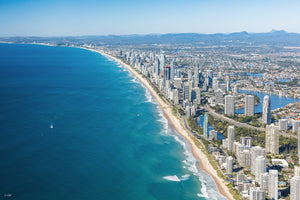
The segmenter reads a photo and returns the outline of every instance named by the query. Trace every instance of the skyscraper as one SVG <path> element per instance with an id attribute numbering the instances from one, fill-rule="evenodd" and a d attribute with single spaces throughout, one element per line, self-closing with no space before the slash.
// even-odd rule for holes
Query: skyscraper
<path id="1" fill-rule="evenodd" d="M 196 64 L 196 65 L 194 69 L 194 81 L 195 87 L 198 87 L 199 83 L 199 64 Z"/>
<path id="2" fill-rule="evenodd" d="M 218 104 L 222 104 L 223 106 L 223 99 L 224 99 L 223 95 L 223 91 L 221 89 L 217 89 L 215 92 L 215 103 Z"/>
<path id="3" fill-rule="evenodd" d="M 218 77 L 214 77 L 213 79 L 212 86 L 213 90 L 216 91 L 219 87 L 219 82 Z"/>
<path id="4" fill-rule="evenodd" d="M 298 128 L 300 127 L 300 120 L 293 120 L 292 122 L 293 128 L 292 132 L 293 131 L 294 132 L 298 132 Z"/>
<path id="5" fill-rule="evenodd" d="M 172 61 L 170 67 L 170 80 L 171 82 L 174 81 L 175 74 L 174 61 Z"/>
<path id="6" fill-rule="evenodd" d="M 189 100 L 189 85 L 187 84 L 185 84 L 183 88 L 183 99 L 185 100 Z"/>
<path id="7" fill-rule="evenodd" d="M 256 156 L 255 163 L 255 177 L 256 183 L 257 181 L 260 185 L 261 183 L 261 174 L 264 174 L 266 171 L 266 158 L 263 156 L 258 156 L 257 158 Z"/>
<path id="8" fill-rule="evenodd" d="M 288 120 L 286 119 L 279 119 L 279 129 L 280 131 L 284 131 L 288 130 Z"/>
<path id="9" fill-rule="evenodd" d="M 259 146 L 254 146 L 256 147 L 252 147 L 250 151 L 251 151 L 251 170 L 252 174 L 254 174 L 255 176 L 256 172 L 256 158 L 259 156 L 264 156 L 262 157 L 266 158 L 266 149 L 263 148 Z"/>
<path id="10" fill-rule="evenodd" d="M 230 80 L 228 75 L 227 77 L 226 75 L 225 80 L 226 91 L 230 91 Z"/>
<path id="11" fill-rule="evenodd" d="M 245 98 L 245 109 L 244 114 L 247 116 L 254 116 L 254 96 L 252 95 L 246 95 Z"/>
<path id="12" fill-rule="evenodd" d="M 164 69 L 164 80 L 170 80 L 170 66 L 166 66 Z"/>
<path id="13" fill-rule="evenodd" d="M 233 169 L 233 158 L 230 156 L 229 155 L 226 159 L 226 172 L 228 173 L 232 173 Z"/>
<path id="14" fill-rule="evenodd" d="M 154 73 L 156 76 L 157 78 L 159 76 L 160 72 L 160 62 L 157 56 L 155 59 L 154 69 Z"/>
<path id="15" fill-rule="evenodd" d="M 266 126 L 266 148 L 267 152 L 269 152 L 273 154 L 278 154 L 279 152 L 279 127 L 274 125 L 275 124 L 271 124 Z"/>
<path id="16" fill-rule="evenodd" d="M 291 179 L 290 184 L 290 200 L 299 200 L 300 198 L 300 176 L 295 176 Z"/>
<path id="17" fill-rule="evenodd" d="M 208 136 L 208 113 L 205 113 L 204 116 L 203 129 L 203 133 L 205 138 L 208 138 L 209 134 Z"/>
<path id="18" fill-rule="evenodd" d="M 163 73 L 165 65 L 166 58 L 163 51 L 161 51 L 160 60 L 160 71 L 159 69 L 161 75 L 162 72 Z"/>
<path id="19" fill-rule="evenodd" d="M 268 190 L 268 194 L 271 200 L 278 200 L 278 171 L 276 170 L 269 170 Z"/>
<path id="20" fill-rule="evenodd" d="M 261 188 L 255 187 L 251 187 L 250 190 L 250 200 L 265 200 L 265 191 Z"/>
<path id="21" fill-rule="evenodd" d="M 225 112 L 224 110 L 225 115 L 234 115 L 234 105 L 235 97 L 230 95 L 226 95 L 225 98 Z"/>
<path id="22" fill-rule="evenodd" d="M 228 140 L 228 149 L 229 151 L 233 151 L 233 144 L 235 137 L 235 133 L 234 126 L 228 126 L 227 130 Z"/>
<path id="23" fill-rule="evenodd" d="M 270 124 L 271 122 L 271 101 L 269 96 L 267 95 L 265 96 L 264 97 L 263 102 L 263 106 L 262 121 L 265 124 Z"/>

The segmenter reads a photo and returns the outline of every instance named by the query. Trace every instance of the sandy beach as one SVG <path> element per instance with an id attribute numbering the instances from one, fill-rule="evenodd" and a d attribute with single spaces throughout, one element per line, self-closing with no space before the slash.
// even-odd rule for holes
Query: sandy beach
<path id="1" fill-rule="evenodd" d="M 164 102 L 159 96 L 148 82 L 146 79 L 145 79 L 131 67 L 127 64 L 120 60 L 104 52 L 95 50 L 93 49 L 87 49 L 93 51 L 94 51 L 111 58 L 112 59 L 118 62 L 126 67 L 130 71 L 145 85 L 155 98 L 157 102 L 158 102 L 162 109 L 166 118 L 172 123 L 178 133 L 188 141 L 191 147 L 193 155 L 200 161 L 201 165 L 201 169 L 211 175 L 215 182 L 220 193 L 225 197 L 230 200 L 234 200 L 233 196 L 232 195 L 227 187 L 224 182 L 224 180 L 219 177 L 214 169 L 209 162 L 208 158 L 206 156 L 196 145 L 192 139 L 189 132 L 183 127 L 178 117 L 174 116 L 172 112 L 172 106 L 169 105 Z"/>

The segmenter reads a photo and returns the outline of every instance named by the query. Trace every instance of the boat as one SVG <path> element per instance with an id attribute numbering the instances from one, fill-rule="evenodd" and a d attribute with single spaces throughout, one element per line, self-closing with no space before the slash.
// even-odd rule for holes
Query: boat
<path id="1" fill-rule="evenodd" d="M 53 128 L 53 124 L 51 122 L 50 127 L 52 130 Z"/>

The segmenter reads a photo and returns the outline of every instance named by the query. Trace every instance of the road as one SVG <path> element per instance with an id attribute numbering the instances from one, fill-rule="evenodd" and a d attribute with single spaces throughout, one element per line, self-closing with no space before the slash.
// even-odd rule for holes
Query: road
<path id="1" fill-rule="evenodd" d="M 216 113 L 216 112 L 207 105 L 206 104 L 206 109 L 209 113 L 210 114 L 215 118 L 220 119 L 220 120 L 229 122 L 229 123 L 234 125 L 238 127 L 242 127 L 254 130 L 261 131 L 265 131 L 265 128 L 258 127 L 252 126 L 248 124 L 239 122 L 235 120 L 229 118 L 221 114 Z"/>

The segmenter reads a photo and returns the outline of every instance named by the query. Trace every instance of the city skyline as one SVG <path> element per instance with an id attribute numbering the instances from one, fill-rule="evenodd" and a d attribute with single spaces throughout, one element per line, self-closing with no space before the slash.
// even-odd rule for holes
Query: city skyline
<path id="1" fill-rule="evenodd" d="M 300 33 L 300 29 L 295 19 L 300 18 L 297 9 L 300 5 L 300 2 L 293 0 L 283 3 L 279 1 L 262 1 L 240 2 L 232 0 L 225 2 L 217 0 L 208 2 L 191 0 L 187 1 L 168 1 L 161 2 L 157 1 L 143 2 L 132 0 L 125 2 L 116 0 L 109 2 L 91 0 L 87 1 L 78 0 L 74 1 L 65 0 L 61 1 L 44 1 L 40 2 L 35 0 L 18 0 L 14 1 L 4 1 L 0 2 L 0 37 L 19 36 L 71 36 L 94 35 L 111 35 L 150 34 L 181 33 L 202 33 L 207 34 L 240 32 L 244 31 L 257 33 L 264 32 L 268 32 L 274 29 Z"/>

